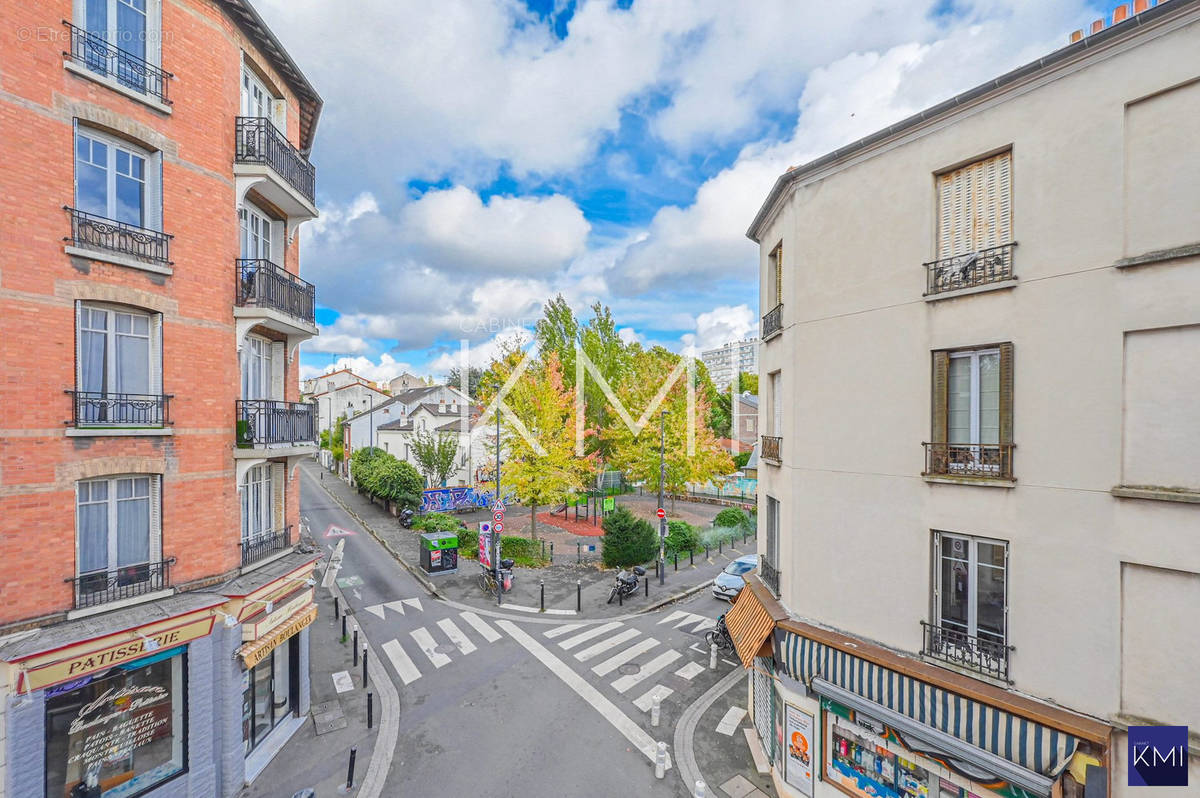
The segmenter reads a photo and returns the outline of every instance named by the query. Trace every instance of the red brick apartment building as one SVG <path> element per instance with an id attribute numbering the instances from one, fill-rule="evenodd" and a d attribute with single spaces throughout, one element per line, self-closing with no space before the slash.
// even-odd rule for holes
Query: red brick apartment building
<path id="1" fill-rule="evenodd" d="M 300 544 L 296 463 L 316 451 L 313 408 L 299 400 L 297 347 L 316 334 L 314 288 L 299 278 L 298 226 L 317 216 L 311 149 L 323 101 L 247 0 L 43 0 L 0 5 L 0 127 L 6 168 L 0 234 L 0 563 L 0 796 L 229 796 L 260 772 L 276 743 L 296 729 L 308 708 L 308 626 L 315 617 L 312 549 Z"/>

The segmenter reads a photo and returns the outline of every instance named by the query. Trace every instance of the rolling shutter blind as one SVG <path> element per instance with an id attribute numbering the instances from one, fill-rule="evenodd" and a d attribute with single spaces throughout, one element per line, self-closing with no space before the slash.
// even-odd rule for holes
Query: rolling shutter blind
<path id="1" fill-rule="evenodd" d="M 270 398 L 279 401 L 286 401 L 286 396 L 284 385 L 284 380 L 286 349 L 286 343 L 274 341 L 270 343 L 271 363 L 270 361 L 271 377 Z"/>
<path id="2" fill-rule="evenodd" d="M 271 486 L 273 506 L 272 513 L 272 529 L 278 530 L 286 526 L 286 510 L 285 493 L 286 467 L 285 463 L 273 462 L 271 466 Z"/>
<path id="3" fill-rule="evenodd" d="M 945 351 L 934 351 L 932 355 L 931 425 L 931 443 L 945 443 L 948 439 L 948 389 L 949 353 Z"/>
<path id="4" fill-rule="evenodd" d="M 1013 360 L 1014 348 L 1012 343 L 1003 343 L 998 346 L 1000 351 L 999 376 L 999 442 L 1003 444 L 1013 443 Z"/>
<path id="5" fill-rule="evenodd" d="M 937 177 L 939 234 L 938 241 L 938 259 L 948 258 L 1012 242 L 1011 207 L 1011 151 L 973 163 Z"/>

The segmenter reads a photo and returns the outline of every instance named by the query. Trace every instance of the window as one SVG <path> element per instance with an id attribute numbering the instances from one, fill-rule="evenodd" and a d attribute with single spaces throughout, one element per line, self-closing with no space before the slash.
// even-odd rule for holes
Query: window
<path id="1" fill-rule="evenodd" d="M 242 259 L 259 259 L 272 261 L 272 244 L 274 221 L 252 203 L 246 202 L 239 212 L 240 228 L 240 255 Z"/>
<path id="2" fill-rule="evenodd" d="M 768 276 L 769 282 L 768 305 L 771 309 L 782 303 L 783 293 L 783 245 L 780 241 L 768 256 Z"/>
<path id="3" fill-rule="evenodd" d="M 274 499 L 272 467 L 269 463 L 252 467 L 247 472 L 241 494 L 242 511 L 241 513 L 242 541 L 253 541 L 271 533 L 275 527 L 274 520 Z"/>
<path id="4" fill-rule="evenodd" d="M 778 437 L 782 436 L 783 413 L 782 390 L 782 381 L 781 372 L 775 372 L 770 375 L 771 385 L 771 399 L 773 411 L 772 428 L 772 435 Z"/>
<path id="5" fill-rule="evenodd" d="M 159 477 L 155 475 L 132 475 L 77 482 L 78 573 L 85 578 L 80 581 L 80 592 L 86 593 L 107 589 L 115 578 L 117 586 L 137 584 L 151 578 L 149 565 L 158 559 Z"/>
<path id="6" fill-rule="evenodd" d="M 773 497 L 767 496 L 766 543 L 764 555 L 772 564 L 777 566 L 779 562 L 778 551 L 778 541 L 780 506 L 779 501 Z"/>
<path id="7" fill-rule="evenodd" d="M 264 658 L 249 669 L 243 682 L 243 701 L 242 714 L 244 750 L 247 754 L 261 744 L 270 732 L 283 721 L 294 715 L 299 693 L 299 639 L 294 635 L 283 644 L 276 647 Z"/>
<path id="8" fill-rule="evenodd" d="M 182 648 L 161 652 L 138 661 L 120 664 L 101 674 L 46 689 L 45 714 L 46 746 L 45 796 L 103 795 L 109 798 L 138 795 L 186 770 L 186 655 Z M 76 788 L 91 781 L 100 788 L 92 792 L 79 792 Z"/>
<path id="9" fill-rule="evenodd" d="M 1012 477 L 1013 384 L 1013 344 L 1006 343 L 986 348 L 933 352 L 932 443 L 927 444 L 927 474 L 960 474 L 972 476 Z"/>
<path id="10" fill-rule="evenodd" d="M 261 400 L 282 398 L 283 344 L 253 335 L 248 335 L 239 354 L 242 383 L 242 400 Z"/>
<path id="11" fill-rule="evenodd" d="M 273 95 L 260 76 L 247 66 L 243 65 L 241 93 L 241 117 L 262 118 L 271 120 L 275 127 L 286 135 L 286 103 Z"/>
<path id="12" fill-rule="evenodd" d="M 1006 642 L 1006 583 L 1008 550 L 1005 542 L 939 532 L 934 532 L 934 544 L 936 553 L 934 606 L 935 624 L 945 630 L 976 638 L 982 643 L 1003 646 Z"/>
<path id="13" fill-rule="evenodd" d="M 159 157 L 134 145 L 90 129 L 78 127 L 75 136 L 75 208 L 89 214 L 144 228 L 159 229 L 161 214 L 158 205 Z"/>
<path id="14" fill-rule="evenodd" d="M 1004 152 L 937 176 L 938 226 L 938 260 L 1011 243 L 1012 239 L 1011 206 L 1011 152 Z"/>
<path id="15" fill-rule="evenodd" d="M 79 302 L 76 307 L 77 418 L 79 422 L 148 425 L 163 424 L 162 378 L 161 314 L 152 314 L 123 307 Z"/>

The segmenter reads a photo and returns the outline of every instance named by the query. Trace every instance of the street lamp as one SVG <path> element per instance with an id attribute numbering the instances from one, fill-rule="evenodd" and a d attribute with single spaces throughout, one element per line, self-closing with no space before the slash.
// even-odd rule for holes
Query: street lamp
<path id="1" fill-rule="evenodd" d="M 658 498 L 658 508 L 664 508 L 665 464 L 665 419 L 667 411 L 663 410 L 660 416 L 660 474 Z M 664 513 L 660 521 L 660 547 L 658 560 L 659 584 L 663 586 L 665 579 L 665 540 L 667 533 L 667 521 Z"/>

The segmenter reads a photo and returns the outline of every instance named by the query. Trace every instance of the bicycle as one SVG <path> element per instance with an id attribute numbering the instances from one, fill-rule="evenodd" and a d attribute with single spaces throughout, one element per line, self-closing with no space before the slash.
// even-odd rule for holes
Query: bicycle
<path id="1" fill-rule="evenodd" d="M 477 578 L 477 583 L 482 591 L 490 595 L 496 595 L 498 583 L 495 570 L 481 564 L 481 571 Z M 503 587 L 503 593 L 511 592 L 513 582 L 512 567 L 513 560 L 502 559 L 499 571 L 501 578 L 500 583 Z"/>
<path id="2" fill-rule="evenodd" d="M 723 613 L 717 620 L 715 628 L 707 632 L 705 636 L 706 643 L 710 646 L 714 644 L 721 650 L 725 651 L 734 650 L 734 645 L 732 639 L 728 631 L 725 621 L 725 616 Z"/>

